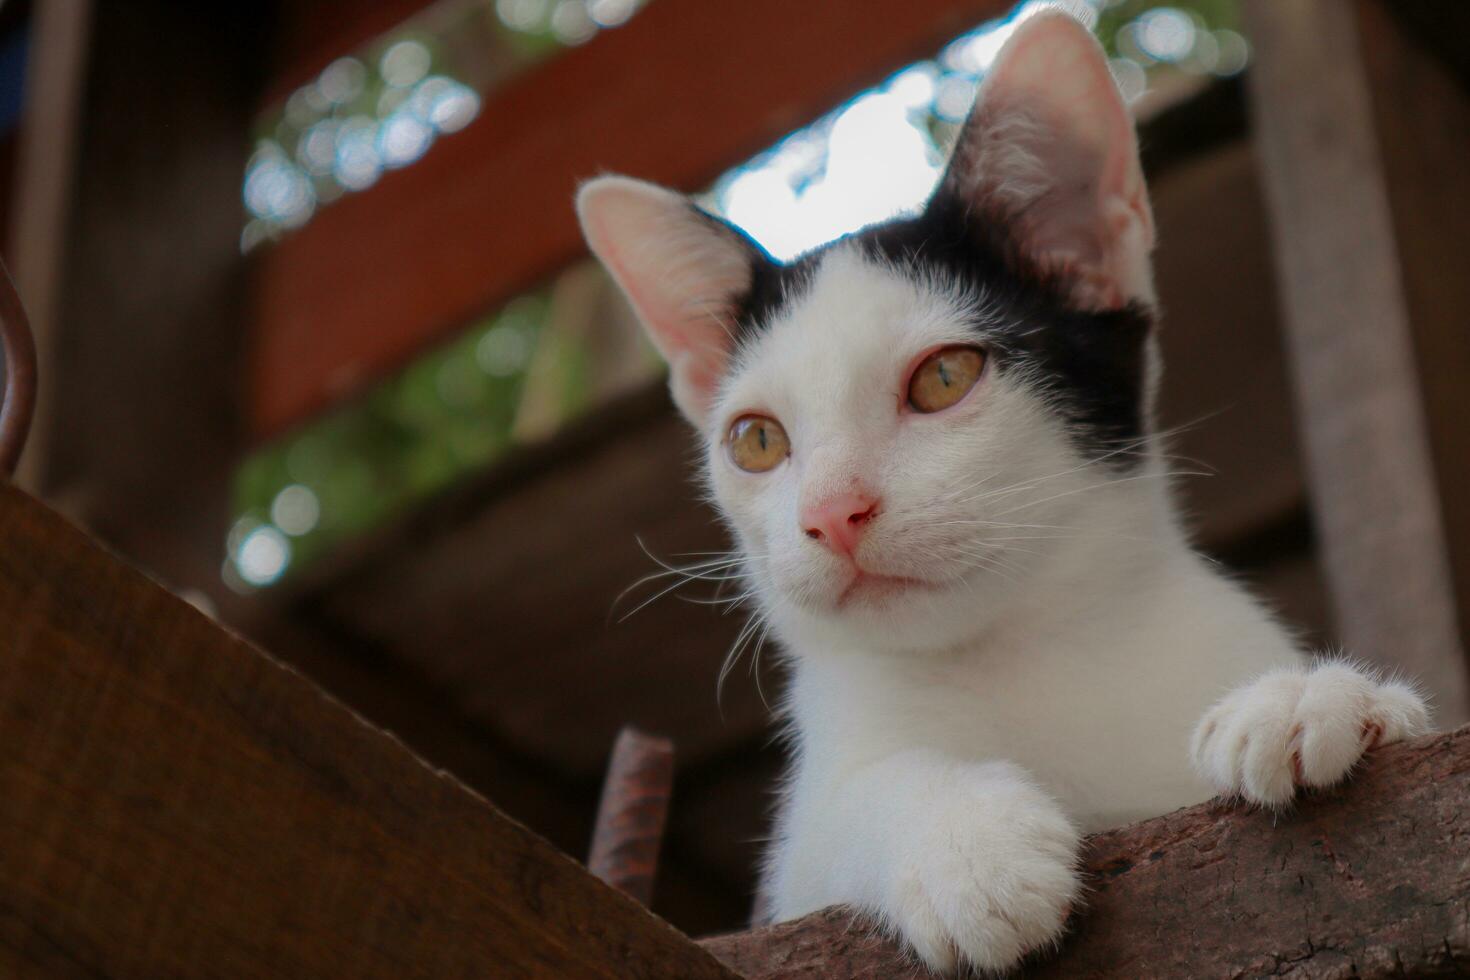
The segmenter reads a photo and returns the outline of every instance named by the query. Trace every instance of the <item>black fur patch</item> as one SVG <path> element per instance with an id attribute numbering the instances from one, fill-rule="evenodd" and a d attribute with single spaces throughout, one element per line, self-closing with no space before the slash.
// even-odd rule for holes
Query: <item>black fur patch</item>
<path id="1" fill-rule="evenodd" d="M 1022 370 L 1039 380 L 1044 397 L 1069 421 L 1084 455 L 1094 460 L 1109 455 L 1108 464 L 1126 471 L 1141 458 L 1126 448 L 1135 446 L 1145 432 L 1146 340 L 1152 327 L 1152 312 L 1138 304 L 1107 312 L 1080 311 L 1070 301 L 1063 273 L 1048 272 L 1029 262 L 1009 238 L 1006 220 L 984 220 L 942 189 L 921 215 L 872 226 L 785 264 L 778 264 L 752 242 L 753 285 L 737 304 L 736 322 L 742 334 L 763 330 L 781 309 L 802 297 L 825 251 L 842 242 L 855 243 L 875 259 L 920 273 L 936 272 L 986 297 L 994 314 L 985 323 L 989 354 L 998 371 Z"/>

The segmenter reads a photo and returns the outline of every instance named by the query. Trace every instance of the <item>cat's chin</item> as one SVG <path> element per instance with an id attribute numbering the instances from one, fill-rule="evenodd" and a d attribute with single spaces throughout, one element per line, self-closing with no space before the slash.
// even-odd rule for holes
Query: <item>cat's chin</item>
<path id="1" fill-rule="evenodd" d="M 830 568 L 827 575 L 813 575 L 803 579 L 772 582 L 766 609 L 788 648 L 857 649 L 901 655 L 923 654 L 951 649 L 981 632 L 992 615 L 1008 598 L 990 582 L 979 583 L 968 577 L 950 578 L 922 578 L 870 572 L 857 576 L 850 568 L 843 572 Z"/>
<path id="2" fill-rule="evenodd" d="M 832 603 L 834 610 L 841 612 L 863 609 L 884 609 L 904 602 L 922 594 L 932 594 L 938 587 L 935 583 L 917 578 L 879 574 L 858 570 Z"/>

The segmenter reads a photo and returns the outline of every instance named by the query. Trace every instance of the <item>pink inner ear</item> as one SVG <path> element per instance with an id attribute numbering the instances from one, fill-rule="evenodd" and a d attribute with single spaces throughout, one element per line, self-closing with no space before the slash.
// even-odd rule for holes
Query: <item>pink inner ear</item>
<path id="1" fill-rule="evenodd" d="M 1153 299 L 1148 260 L 1154 232 L 1131 121 L 1098 43 L 1082 25 L 1063 13 L 1043 13 L 1025 20 L 1002 50 L 982 88 L 975 115 L 961 139 L 976 144 L 956 156 L 973 170 L 966 183 L 988 203 L 1017 217 L 1025 250 L 1046 266 L 1063 272 L 1072 283 L 1078 301 L 1090 307 L 1117 307 L 1130 298 Z"/>
<path id="2" fill-rule="evenodd" d="M 627 296 L 656 347 L 670 364 L 672 389 L 681 408 L 696 421 L 705 412 L 722 375 L 733 343 L 728 324 L 734 298 L 749 285 L 754 257 L 748 245 L 734 233 L 698 215 L 689 200 L 668 190 L 624 178 L 601 178 L 583 187 L 578 205 L 588 242 Z"/>
<path id="3" fill-rule="evenodd" d="M 663 305 L 663 299 L 656 290 L 644 286 L 645 277 L 633 271 L 623 257 L 623 251 L 617 243 L 618 237 L 608 234 L 603 222 L 594 217 L 589 217 L 587 233 L 601 243 L 597 253 L 620 285 L 631 305 L 644 317 L 647 329 L 654 335 L 655 344 L 668 361 L 673 361 L 676 356 L 692 350 L 681 319 Z M 642 229 L 641 234 L 657 234 L 654 230 Z"/>

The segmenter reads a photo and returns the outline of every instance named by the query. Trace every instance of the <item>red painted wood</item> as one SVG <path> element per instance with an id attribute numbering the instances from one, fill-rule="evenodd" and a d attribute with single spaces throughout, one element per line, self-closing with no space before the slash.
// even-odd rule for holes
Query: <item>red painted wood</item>
<path id="1" fill-rule="evenodd" d="M 367 4 L 359 0 L 296 0 L 282 5 L 276 22 L 276 65 L 262 105 L 269 106 L 283 102 L 297 88 L 313 79 L 325 66 L 389 31 L 432 4 L 432 0 L 373 0 Z"/>
<path id="2" fill-rule="evenodd" d="M 1009 8 L 1008 0 L 822 0 L 750 0 L 737 4 L 658 0 L 628 24 L 513 80 L 489 98 L 479 118 L 462 132 L 441 141 L 416 165 L 387 175 L 373 188 L 324 208 L 307 227 L 273 247 L 260 260 L 248 414 L 257 437 L 279 431 L 394 367 L 417 350 L 568 263 L 583 249 L 569 202 L 577 181 L 605 170 L 623 171 L 691 190 L 910 60 L 933 54 L 948 38 Z"/>

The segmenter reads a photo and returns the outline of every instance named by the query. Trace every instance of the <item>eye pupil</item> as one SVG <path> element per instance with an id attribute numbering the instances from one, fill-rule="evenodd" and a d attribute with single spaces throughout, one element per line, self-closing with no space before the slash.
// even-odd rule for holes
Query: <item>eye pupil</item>
<path id="1" fill-rule="evenodd" d="M 745 415 L 736 419 L 730 426 L 726 440 L 726 448 L 733 463 L 742 470 L 753 473 L 760 473 L 776 468 L 790 453 L 790 445 L 786 434 L 780 423 L 773 418 L 756 415 Z"/>
<path id="2" fill-rule="evenodd" d="M 919 413 L 935 413 L 956 404 L 979 382 L 985 363 L 985 353 L 977 347 L 956 345 L 935 351 L 923 360 L 913 372 L 908 385 L 908 405 Z"/>

